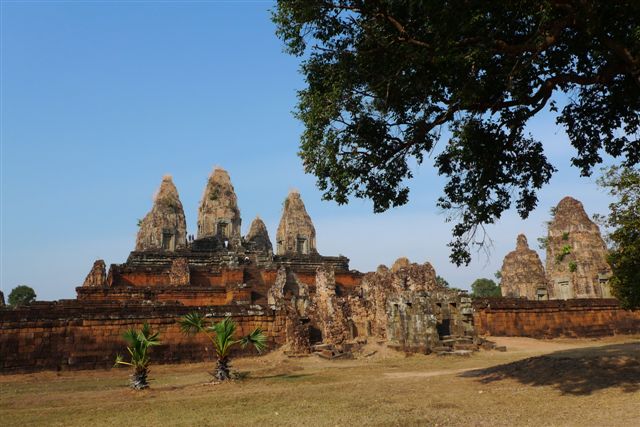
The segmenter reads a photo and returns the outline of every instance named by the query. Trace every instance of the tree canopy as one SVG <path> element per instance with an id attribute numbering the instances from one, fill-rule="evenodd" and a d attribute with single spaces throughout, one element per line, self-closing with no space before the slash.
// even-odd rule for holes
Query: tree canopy
<path id="1" fill-rule="evenodd" d="M 640 308 L 640 169 L 634 168 L 610 167 L 598 181 L 599 185 L 608 190 L 615 200 L 609 205 L 610 213 L 604 219 L 604 224 L 611 229 L 608 239 L 612 245 L 608 258 L 613 274 L 610 282 L 613 294 L 620 300 L 623 307 L 628 308 Z"/>
<path id="2" fill-rule="evenodd" d="M 36 294 L 34 290 L 30 287 L 25 285 L 19 285 L 12 290 L 8 297 L 8 304 L 14 307 L 20 305 L 24 305 L 29 304 L 36 300 Z"/>
<path id="3" fill-rule="evenodd" d="M 501 297 L 501 291 L 499 286 L 493 280 L 485 278 L 481 278 L 474 281 L 471 286 L 472 296 L 477 297 Z"/>
<path id="4" fill-rule="evenodd" d="M 572 163 L 588 176 L 605 151 L 629 167 L 640 161 L 640 2 L 633 0 L 508 0 L 497 2 L 478 0 L 437 1 L 363 0 L 280 0 L 272 16 L 288 53 L 300 56 L 307 87 L 300 91 L 296 115 L 305 124 L 299 150 L 306 172 L 314 174 L 325 199 L 344 204 L 353 196 L 372 200 L 375 213 L 407 203 L 409 195 L 408 180 L 413 177 L 413 167 L 431 156 L 438 173 L 448 179 L 437 203 L 454 223 L 450 258 L 459 265 L 470 262 L 470 249 L 484 244 L 483 225 L 493 223 L 514 204 L 520 216 L 526 218 L 538 203 L 537 191 L 549 181 L 555 169 L 546 158 L 542 144 L 524 130 L 530 119 L 545 109 L 556 115 L 556 122 L 564 128 L 575 151 Z M 436 147 L 444 132 L 448 140 L 442 147 Z"/>

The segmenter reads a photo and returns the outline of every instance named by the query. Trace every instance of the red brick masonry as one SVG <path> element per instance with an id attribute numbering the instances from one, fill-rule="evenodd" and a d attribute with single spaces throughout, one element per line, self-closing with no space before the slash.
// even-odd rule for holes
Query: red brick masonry
<path id="1" fill-rule="evenodd" d="M 155 331 L 159 331 L 162 345 L 152 349 L 152 363 L 171 363 L 192 361 L 213 360 L 214 356 L 210 343 L 205 336 L 186 337 L 180 332 L 177 321 L 181 316 L 196 309 L 209 313 L 217 320 L 231 314 L 238 325 L 238 334 L 245 334 L 259 326 L 270 336 L 270 348 L 281 342 L 283 320 L 270 310 L 254 307 L 222 306 L 208 307 L 191 307 L 174 304 L 160 304 L 94 303 L 87 301 L 63 300 L 55 302 L 38 303 L 17 310 L 0 309 L 0 373 L 8 373 L 51 370 L 106 368 L 112 366 L 116 353 L 126 355 L 126 347 L 121 335 L 128 327 L 138 328 L 147 320 Z"/>
<path id="2" fill-rule="evenodd" d="M 496 336 L 522 336 L 540 338 L 571 337 L 592 337 L 619 334 L 631 334 L 640 333 L 640 310 L 632 311 L 623 310 L 616 299 L 586 299 L 533 301 L 520 299 L 498 298 L 488 298 L 474 301 L 474 324 L 478 333 Z"/>
<path id="3" fill-rule="evenodd" d="M 144 321 L 148 321 L 154 330 L 160 331 L 163 345 L 153 348 L 153 363 L 172 363 L 215 359 L 210 345 L 205 336 L 187 337 L 180 333 L 176 320 L 192 310 L 203 310 L 218 320 L 230 314 L 239 325 L 239 333 L 246 334 L 256 327 L 262 327 L 270 338 L 271 348 L 284 342 L 284 319 L 269 309 L 258 306 L 241 306 L 233 305 L 194 307 L 174 303 L 150 304 L 119 302 L 62 300 L 55 302 L 40 302 L 18 310 L 0 309 L 0 373 L 8 373 L 53 370 L 105 368 L 112 366 L 116 353 L 127 354 L 121 334 L 130 327 L 139 328 Z M 474 322 L 479 333 L 497 336 L 523 336 L 544 338 L 565 337 L 587 337 L 619 334 L 640 333 L 640 311 L 626 311 L 620 308 L 617 301 L 604 299 L 536 301 L 498 298 L 474 300 Z"/>

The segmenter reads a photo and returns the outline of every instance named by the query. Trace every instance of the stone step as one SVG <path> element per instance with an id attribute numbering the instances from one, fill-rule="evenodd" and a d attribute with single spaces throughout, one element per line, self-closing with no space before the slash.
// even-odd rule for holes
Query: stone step
<path id="1" fill-rule="evenodd" d="M 333 348 L 334 347 L 330 344 L 315 344 L 317 345 L 313 345 L 312 347 L 314 350 L 315 351 L 332 350 Z"/>
<path id="2" fill-rule="evenodd" d="M 478 346 L 472 343 L 455 343 L 453 347 L 454 350 L 461 350 L 478 351 Z"/>
<path id="3" fill-rule="evenodd" d="M 493 342 L 489 341 L 486 341 L 481 344 L 481 348 L 485 350 L 493 350 L 496 346 L 497 345 Z"/>

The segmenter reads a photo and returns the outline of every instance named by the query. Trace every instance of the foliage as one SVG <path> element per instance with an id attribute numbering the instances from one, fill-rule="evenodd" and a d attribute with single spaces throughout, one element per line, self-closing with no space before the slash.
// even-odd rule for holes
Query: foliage
<path id="1" fill-rule="evenodd" d="M 556 259 L 555 257 L 557 263 L 561 263 L 567 255 L 570 255 L 572 251 L 572 247 L 569 245 L 564 245 L 561 249 L 560 253 L 556 255 Z"/>
<path id="2" fill-rule="evenodd" d="M 150 358 L 149 351 L 149 347 L 160 345 L 159 333 L 152 333 L 150 325 L 145 322 L 140 330 L 129 329 L 123 333 L 123 337 L 128 345 L 127 350 L 130 356 L 130 362 L 126 362 L 121 355 L 117 355 L 114 366 L 124 365 L 133 367 L 133 373 L 131 376 L 130 384 L 131 388 L 139 390 L 149 387 L 147 377 L 149 372 Z"/>
<path id="3" fill-rule="evenodd" d="M 571 261 L 568 263 L 569 271 L 572 272 L 576 272 L 577 270 L 577 265 L 575 261 Z"/>
<path id="4" fill-rule="evenodd" d="M 438 275 L 436 277 L 436 284 L 441 287 L 448 288 L 450 288 L 450 285 L 448 281 L 442 277 Z"/>
<path id="5" fill-rule="evenodd" d="M 500 288 L 493 280 L 485 278 L 481 278 L 474 281 L 471 286 L 472 294 L 473 297 L 501 297 L 501 292 Z"/>
<path id="6" fill-rule="evenodd" d="M 239 345 L 243 348 L 250 344 L 254 346 L 259 353 L 266 349 L 267 337 L 259 327 L 249 334 L 238 339 L 233 337 L 237 327 L 236 323 L 229 317 L 228 317 L 217 323 L 208 324 L 205 319 L 205 316 L 197 312 L 186 314 L 180 321 L 180 327 L 182 332 L 186 334 L 191 335 L 198 333 L 204 333 L 211 341 L 216 352 L 217 361 L 217 365 L 214 377 L 219 381 L 224 381 L 231 378 L 229 361 L 231 350 L 234 346 Z"/>
<path id="7" fill-rule="evenodd" d="M 640 168 L 627 168 L 614 166 L 604 170 L 598 184 L 607 190 L 614 200 L 609 206 L 609 213 L 605 220 L 606 225 L 612 230 L 608 237 L 612 245 L 608 260 L 611 266 L 613 273 L 610 283 L 613 295 L 617 297 L 625 308 L 640 308 Z"/>
<path id="8" fill-rule="evenodd" d="M 539 237 L 538 239 L 537 237 L 538 245 L 539 249 L 544 250 L 546 250 L 548 247 L 548 237 Z"/>
<path id="9" fill-rule="evenodd" d="M 502 274 L 501 270 L 497 270 L 494 274 L 494 276 L 497 280 L 501 280 L 502 278 Z"/>
<path id="10" fill-rule="evenodd" d="M 36 300 L 36 294 L 34 290 L 30 287 L 25 285 L 19 285 L 13 289 L 10 293 L 8 297 L 8 305 L 15 307 L 21 305 L 27 305 L 31 303 Z"/>
<path id="11" fill-rule="evenodd" d="M 569 232 L 563 232 L 562 236 L 562 240 L 567 241 L 569 238 Z"/>
<path id="12" fill-rule="evenodd" d="M 448 221 L 455 221 L 450 258 L 458 265 L 470 263 L 472 247 L 485 247 L 484 225 L 493 223 L 514 204 L 523 219 L 538 205 L 537 191 L 549 181 L 554 170 L 544 154 L 542 144 L 525 132 L 526 123 L 544 109 L 551 110 L 577 152 L 571 163 L 587 176 L 601 160 L 601 151 L 622 159 L 627 166 L 639 163 L 640 101 L 640 1 L 487 1 L 386 0 L 374 1 L 351 0 L 279 0 L 272 18 L 288 53 L 301 57 L 301 71 L 306 79 L 306 87 L 300 91 L 296 115 L 305 124 L 299 148 L 305 171 L 315 175 L 324 198 L 344 204 L 352 197 L 372 199 L 374 213 L 407 203 L 410 194 L 407 182 L 426 157 L 433 158 L 438 172 L 448 179 L 437 204 L 448 212 Z M 449 141 L 437 148 L 444 133 Z M 556 100 L 566 98 L 566 105 L 558 105 Z"/>

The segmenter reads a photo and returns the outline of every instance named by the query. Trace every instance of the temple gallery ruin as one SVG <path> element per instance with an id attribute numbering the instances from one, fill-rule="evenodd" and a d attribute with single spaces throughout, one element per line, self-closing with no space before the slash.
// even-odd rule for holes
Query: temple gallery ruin
<path id="1" fill-rule="evenodd" d="M 318 253 L 315 228 L 299 193 L 291 191 L 285 199 L 275 241 L 275 252 L 265 223 L 257 216 L 252 222 L 246 235 L 242 236 L 242 216 L 230 177 L 226 171 L 217 167 L 209 177 L 198 209 L 197 236 L 188 235 L 184 211 L 177 189 L 168 175 L 163 178 L 151 209 L 140 222 L 135 247 L 125 263 L 107 266 L 103 260 L 96 260 L 74 300 L 35 303 L 29 306 L 0 310 L 0 368 L 2 372 L 108 367 L 122 347 L 121 331 L 148 321 L 163 336 L 163 344 L 154 349 L 155 358 L 163 362 L 191 361 L 214 356 L 203 337 L 187 337 L 180 333 L 176 320 L 196 309 L 217 320 L 231 315 L 243 334 L 259 326 L 268 334 L 271 348 L 285 346 L 287 355 L 317 354 L 329 358 L 343 357 L 370 340 L 404 351 L 445 354 L 467 353 L 488 345 L 480 335 L 571 336 L 591 336 L 640 331 L 640 313 L 623 311 L 610 296 L 607 282 L 610 272 L 606 262 L 606 248 L 596 225 L 590 221 L 579 201 L 567 197 L 559 203 L 548 229 L 546 269 L 535 252 L 528 247 L 525 235 L 518 236 L 516 250 L 506 255 L 502 270 L 502 293 L 507 298 L 473 301 L 466 293 L 440 286 L 431 263 L 417 264 L 401 257 L 389 268 L 381 264 L 377 271 L 364 274 L 349 268 L 349 260 L 343 256 L 325 256 Z"/>

